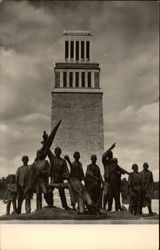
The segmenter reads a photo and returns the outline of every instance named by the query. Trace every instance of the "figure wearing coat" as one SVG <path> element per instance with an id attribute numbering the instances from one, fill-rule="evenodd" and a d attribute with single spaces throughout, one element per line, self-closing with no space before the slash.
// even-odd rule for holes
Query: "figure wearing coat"
<path id="1" fill-rule="evenodd" d="M 129 177 L 128 182 L 130 193 L 130 200 L 129 209 L 131 213 L 135 215 L 139 215 L 141 214 L 142 204 L 142 177 L 140 173 L 133 172 L 129 174 Z"/>
<path id="2" fill-rule="evenodd" d="M 36 190 L 37 206 L 37 210 L 41 209 L 42 207 L 42 193 L 44 194 L 44 198 L 46 199 L 47 193 L 47 188 L 49 181 L 49 172 L 50 166 L 47 160 L 36 159 L 32 165 L 31 164 L 29 175 L 29 189 L 34 189 L 34 185 Z"/>
<path id="3" fill-rule="evenodd" d="M 26 188 L 29 186 L 29 178 L 30 166 L 28 165 L 23 165 L 17 169 L 16 176 L 17 189 L 18 195 L 18 206 L 17 210 L 18 214 L 21 213 L 22 204 L 23 202 Z M 25 197 L 25 209 L 28 214 L 31 210 L 31 202 L 32 194 L 31 192 L 27 192 L 27 195 Z"/>
<path id="4" fill-rule="evenodd" d="M 103 184 L 103 180 L 98 165 L 91 163 L 91 164 L 87 166 L 86 177 L 86 186 L 87 190 L 89 193 L 93 202 L 96 204 L 100 203 L 99 202 L 100 197 L 101 193 L 101 184 Z"/>
<path id="5" fill-rule="evenodd" d="M 151 199 L 153 191 L 153 175 L 151 171 L 147 169 L 148 170 L 142 170 L 141 174 L 142 178 L 142 205 L 143 207 L 150 206 L 151 206 Z"/>

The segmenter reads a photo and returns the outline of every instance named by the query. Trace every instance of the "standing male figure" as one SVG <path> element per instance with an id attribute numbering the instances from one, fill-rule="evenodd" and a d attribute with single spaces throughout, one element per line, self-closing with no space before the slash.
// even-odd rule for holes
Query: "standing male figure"
<path id="1" fill-rule="evenodd" d="M 112 200 L 113 202 L 111 191 L 111 187 L 109 181 L 109 167 L 111 163 L 111 161 L 113 157 L 112 149 L 115 147 L 115 142 L 102 156 L 102 161 L 104 168 L 104 181 L 105 179 L 104 185 L 104 189 L 103 204 L 103 208 L 105 209 L 108 202 L 108 211 L 111 211 L 112 209 Z"/>
<path id="2" fill-rule="evenodd" d="M 70 165 L 71 170 L 70 168 L 70 173 L 71 177 L 73 177 L 77 178 L 81 181 L 85 181 L 84 172 L 83 173 L 82 163 L 78 160 L 80 160 L 80 154 L 77 150 L 73 155 L 73 157 L 75 160 L 73 161 L 71 167 Z"/>
<path id="3" fill-rule="evenodd" d="M 130 195 L 130 200 L 129 209 L 132 214 L 140 216 L 142 213 L 142 177 L 140 173 L 138 171 L 138 166 L 137 164 L 133 164 L 132 166 L 133 172 L 129 174 L 128 185 L 129 185 Z"/>
<path id="4" fill-rule="evenodd" d="M 83 164 L 79 161 L 80 159 L 80 154 L 77 150 L 75 153 L 74 151 L 73 158 L 75 159 L 74 162 L 73 161 L 71 165 L 70 163 L 70 174 L 71 178 L 74 177 L 72 178 L 77 178 L 80 182 L 84 181 L 85 184 L 85 179 L 83 170 L 82 165 Z M 75 203 L 76 203 L 73 198 L 72 200 L 71 198 L 71 204 L 74 210 L 75 210 Z M 69 157 L 67 156 L 65 156 L 66 161 L 70 161 Z M 71 196 L 71 193 L 70 194 Z"/>
<path id="5" fill-rule="evenodd" d="M 121 187 L 122 201 L 123 204 L 128 204 L 129 198 L 129 189 L 128 182 L 126 178 L 123 178 L 121 182 Z"/>
<path id="6" fill-rule="evenodd" d="M 47 188 L 49 181 L 49 170 L 50 168 L 49 163 L 48 161 L 44 159 L 43 153 L 42 153 L 40 149 L 39 151 L 38 149 L 36 158 L 35 160 L 31 167 L 30 175 L 30 188 L 32 188 L 31 185 L 36 185 L 36 210 L 40 210 L 42 207 L 42 192 L 44 195 L 44 197 L 48 205 L 48 203 L 46 199 L 48 194 L 47 189 Z M 52 204 L 49 205 L 52 206 Z M 53 203 L 52 201 L 51 203 Z"/>
<path id="7" fill-rule="evenodd" d="M 55 154 L 55 155 L 51 152 L 49 148 L 45 145 L 50 162 L 50 168 L 51 184 L 53 183 L 58 184 L 62 184 L 66 178 L 66 174 L 68 177 L 69 172 L 66 161 L 60 157 L 62 152 L 60 148 L 58 147 L 56 147 L 54 152 Z M 70 210 L 70 208 L 68 207 L 66 198 L 64 188 L 60 188 L 62 187 L 58 188 L 61 201 L 63 209 Z"/>
<path id="8" fill-rule="evenodd" d="M 108 201 L 108 211 L 111 211 L 112 209 L 113 197 L 115 200 L 115 207 L 116 211 L 121 210 L 123 210 L 120 203 L 120 194 L 121 178 L 121 174 L 129 174 L 129 173 L 118 165 L 118 162 L 116 158 L 113 159 L 113 155 L 112 150 L 115 146 L 115 142 L 102 156 L 102 162 L 104 166 L 104 176 L 105 180 L 104 189 L 104 203 L 103 205 L 105 210 L 105 208 Z"/>
<path id="9" fill-rule="evenodd" d="M 104 183 L 101 175 L 100 170 L 98 165 L 96 165 L 97 157 L 96 155 L 92 155 L 91 158 L 92 163 L 91 164 L 87 166 L 86 177 L 86 186 L 87 190 L 89 193 L 93 202 L 99 207 L 101 207 L 101 186 Z"/>
<path id="10" fill-rule="evenodd" d="M 16 176 L 16 180 L 18 196 L 18 204 L 17 213 L 20 214 L 21 212 L 22 205 L 24 198 L 24 193 L 25 189 L 28 185 L 28 180 L 30 167 L 28 165 L 29 157 L 25 155 L 22 158 L 23 165 L 17 169 Z M 30 213 L 31 211 L 31 192 L 28 192 L 28 193 L 25 198 L 25 207 L 26 213 Z"/>
<path id="11" fill-rule="evenodd" d="M 153 190 L 153 176 L 152 172 L 148 169 L 149 167 L 148 163 L 144 163 L 143 165 L 143 169 L 141 173 L 142 179 L 142 206 L 145 207 L 146 207 L 147 205 L 148 209 L 150 215 L 155 214 L 152 212 L 151 203 L 151 197 Z"/>
<path id="12" fill-rule="evenodd" d="M 123 172 L 122 171 L 120 167 L 118 165 L 118 160 L 115 158 L 114 157 L 111 161 L 111 162 L 108 168 L 108 180 L 110 188 L 110 193 L 109 202 L 111 209 L 112 207 L 113 197 L 115 201 L 115 207 L 116 211 L 121 210 L 123 210 L 120 203 L 120 197 L 119 182 L 117 180 L 117 175 L 120 175 L 118 174 Z"/>
<path id="13" fill-rule="evenodd" d="M 120 200 L 121 186 L 122 183 L 121 178 L 122 173 L 123 175 L 125 174 L 129 175 L 129 172 L 128 172 L 124 169 L 119 166 L 118 163 L 118 161 L 115 157 L 116 161 L 117 168 L 116 173 L 116 179 L 117 187 L 118 195 L 118 199 L 119 209 L 122 210 L 124 209 L 122 207 L 121 204 Z"/>

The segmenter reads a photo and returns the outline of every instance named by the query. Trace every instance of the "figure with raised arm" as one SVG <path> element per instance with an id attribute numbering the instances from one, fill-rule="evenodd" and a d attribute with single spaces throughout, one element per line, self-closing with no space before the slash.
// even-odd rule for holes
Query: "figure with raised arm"
<path id="1" fill-rule="evenodd" d="M 70 164 L 70 160 L 68 156 L 65 156 L 65 160 L 69 163 L 70 169 L 70 176 L 74 178 L 76 178 L 81 182 L 83 181 L 85 184 L 85 178 L 82 166 L 82 163 L 80 161 L 80 154 L 77 150 L 76 153 L 75 151 L 73 155 L 74 161 L 73 160 L 72 164 Z M 77 199 L 76 200 L 72 199 L 72 190 L 70 190 L 71 202 L 71 204 L 74 210 L 75 210 L 76 201 Z"/>
<path id="2" fill-rule="evenodd" d="M 111 188 L 109 181 L 109 167 L 111 163 L 112 158 L 113 160 L 113 155 L 112 150 L 115 146 L 116 144 L 114 143 L 102 156 L 102 161 L 104 168 L 104 181 L 105 179 L 104 186 L 103 203 L 103 208 L 105 209 L 108 202 L 108 211 L 111 211 L 112 209 L 112 201 Z"/>
<path id="3" fill-rule="evenodd" d="M 67 179 L 66 177 L 68 176 L 69 172 L 66 161 L 65 160 L 61 158 L 61 153 L 62 153 L 61 149 L 62 148 L 56 147 L 54 151 L 55 155 L 53 154 L 49 148 L 45 145 L 50 162 L 50 170 L 51 184 L 63 184 L 65 179 Z M 60 187 L 58 188 L 61 201 L 62 205 L 62 207 L 66 210 L 70 210 L 69 205 L 68 207 L 67 202 L 64 188 L 62 187 Z M 51 189 L 54 190 L 54 187 Z"/>
<path id="4" fill-rule="evenodd" d="M 50 166 L 48 161 L 44 159 L 44 156 L 42 151 L 40 150 L 38 150 L 36 156 L 36 158 L 34 162 L 31 167 L 30 172 L 31 185 L 33 184 L 35 183 L 36 191 L 36 209 L 37 211 L 41 209 L 42 207 L 42 193 L 48 205 L 47 199 L 48 195 L 48 191 L 47 189 L 49 182 L 49 174 Z M 33 188 L 30 186 L 31 190 Z M 49 205 L 52 206 L 52 205 L 53 204 Z"/>
<path id="5" fill-rule="evenodd" d="M 104 168 L 104 177 L 105 181 L 104 188 L 104 194 L 103 207 L 105 210 L 106 206 L 106 205 L 108 201 L 108 211 L 111 211 L 112 209 L 113 197 L 115 201 L 115 207 L 116 211 L 121 210 L 123 210 L 120 203 L 120 188 L 121 178 L 121 174 L 129 174 L 129 173 L 118 165 L 118 161 L 115 157 L 113 160 L 113 155 L 112 150 L 115 146 L 115 142 L 102 156 L 102 161 Z"/>

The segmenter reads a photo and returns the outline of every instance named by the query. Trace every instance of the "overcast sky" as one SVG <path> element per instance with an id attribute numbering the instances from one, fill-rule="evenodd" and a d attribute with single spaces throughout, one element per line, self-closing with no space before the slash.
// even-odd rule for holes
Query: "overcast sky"
<path id="1" fill-rule="evenodd" d="M 143 162 L 148 162 L 154 174 L 154 179 L 158 180 L 159 161 L 158 156 L 158 104 L 159 100 L 158 93 L 158 20 L 158 1 L 131 1 L 82 2 L 26 1 L 3 1 L 0 5 L 0 86 L 1 125 L 0 130 L 1 139 L 0 144 L 0 176 L 4 176 L 15 171 L 21 164 L 21 156 L 28 153 L 31 164 L 34 159 L 36 151 L 40 147 L 41 135 L 44 129 L 50 132 L 51 94 L 54 79 L 53 68 L 55 62 L 62 62 L 64 59 L 62 34 L 64 30 L 90 30 L 93 35 L 93 42 L 91 50 L 93 62 L 99 62 L 101 69 L 101 86 L 104 93 L 104 114 L 105 146 L 106 150 L 112 143 L 116 142 L 117 146 L 114 150 L 115 156 L 119 159 L 119 164 L 130 171 L 132 163 L 138 163 L 141 171 Z"/>

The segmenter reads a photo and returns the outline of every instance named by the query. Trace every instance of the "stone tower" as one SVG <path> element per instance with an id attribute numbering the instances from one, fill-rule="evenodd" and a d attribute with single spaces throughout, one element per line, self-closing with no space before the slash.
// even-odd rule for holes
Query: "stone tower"
<path id="1" fill-rule="evenodd" d="M 92 154 L 96 154 L 99 162 L 101 162 L 101 158 L 104 148 L 103 119 L 103 102 L 102 98 L 103 94 L 100 88 L 100 71 L 99 64 L 91 62 L 90 58 L 91 54 L 90 52 L 91 48 L 91 33 L 87 31 L 66 31 L 63 35 L 64 39 L 65 57 L 65 61 L 60 63 L 56 63 L 54 70 L 55 74 L 55 81 L 52 93 L 51 125 L 54 127 L 58 120 L 62 118 L 62 121 L 53 144 L 53 149 L 57 146 L 62 148 L 63 155 L 67 154 L 72 158 L 74 152 L 79 151 L 81 155 L 81 161 L 84 167 L 90 162 L 90 157 Z"/>

